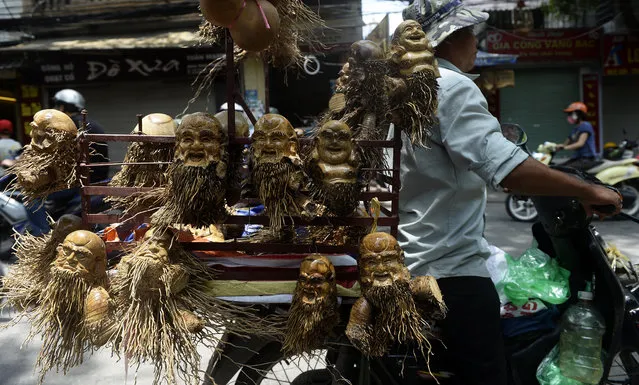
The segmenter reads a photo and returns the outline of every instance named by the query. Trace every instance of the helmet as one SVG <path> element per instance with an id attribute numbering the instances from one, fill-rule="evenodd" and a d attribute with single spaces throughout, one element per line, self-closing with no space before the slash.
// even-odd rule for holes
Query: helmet
<path id="1" fill-rule="evenodd" d="M 13 125 L 11 121 L 6 119 L 0 119 L 0 134 L 8 135 L 12 135 L 13 133 Z"/>
<path id="2" fill-rule="evenodd" d="M 618 147 L 616 146 L 618 145 L 614 142 L 606 142 L 604 145 L 604 149 L 609 149 Z"/>
<path id="3" fill-rule="evenodd" d="M 74 106 L 79 110 L 85 109 L 85 100 L 83 96 L 78 92 L 72 89 L 64 89 L 59 91 L 55 94 L 53 98 L 54 104 L 62 103 Z"/>
<path id="4" fill-rule="evenodd" d="M 586 105 L 582 102 L 572 102 L 565 110 L 564 108 L 564 112 L 569 113 L 577 111 L 580 111 L 586 114 L 588 110 Z"/>

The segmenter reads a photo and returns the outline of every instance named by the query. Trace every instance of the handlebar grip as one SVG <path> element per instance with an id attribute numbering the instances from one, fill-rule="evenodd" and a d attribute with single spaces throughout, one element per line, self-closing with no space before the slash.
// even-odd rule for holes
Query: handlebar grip
<path id="1" fill-rule="evenodd" d="M 613 205 L 594 205 L 590 207 L 595 211 L 599 212 L 603 214 L 611 214 L 615 213 L 616 209 L 617 208 Z"/>

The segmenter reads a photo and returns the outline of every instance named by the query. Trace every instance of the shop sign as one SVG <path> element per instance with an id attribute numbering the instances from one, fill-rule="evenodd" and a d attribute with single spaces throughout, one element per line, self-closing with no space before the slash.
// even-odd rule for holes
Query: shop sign
<path id="1" fill-rule="evenodd" d="M 492 53 L 509 54 L 518 55 L 518 62 L 561 61 L 575 61 L 598 60 L 600 55 L 600 32 L 577 29 L 560 29 L 550 30 L 535 30 L 527 32 L 489 31 L 486 38 L 487 50 Z"/>
<path id="2" fill-rule="evenodd" d="M 130 53 L 111 54 L 107 55 L 67 54 L 47 55 L 37 66 L 36 71 L 44 84 L 50 85 L 100 82 L 118 80 L 133 80 L 188 76 L 196 76 L 213 61 L 222 56 L 218 53 L 204 52 L 193 50 L 150 50 L 146 52 L 142 50 L 131 50 Z"/>
<path id="3" fill-rule="evenodd" d="M 22 84 L 20 87 L 20 119 L 24 135 L 30 136 L 31 130 L 30 124 L 33 120 L 34 114 L 42 109 L 40 88 L 36 85 Z"/>
<path id="4" fill-rule="evenodd" d="M 600 101 L 599 96 L 600 78 L 598 74 L 582 74 L 582 91 L 583 101 L 586 105 L 588 110 L 587 117 L 587 121 L 592 124 L 595 134 L 595 145 L 600 149 L 600 118 L 599 109 Z"/>
<path id="5" fill-rule="evenodd" d="M 604 71 L 604 75 L 639 75 L 639 37 L 627 35 L 606 35 L 604 38 L 604 61 L 603 65 Z"/>

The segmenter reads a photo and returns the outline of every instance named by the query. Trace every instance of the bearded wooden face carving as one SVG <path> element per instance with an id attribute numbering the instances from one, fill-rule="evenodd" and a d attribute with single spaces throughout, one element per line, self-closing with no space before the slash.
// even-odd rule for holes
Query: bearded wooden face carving
<path id="1" fill-rule="evenodd" d="M 309 256 L 301 263 L 298 285 L 301 295 L 301 299 L 304 304 L 311 305 L 329 299 L 331 295 L 334 295 L 336 291 L 335 270 L 331 262 L 325 256 Z"/>
<path id="2" fill-rule="evenodd" d="M 398 33 L 397 43 L 409 51 L 415 52 L 428 50 L 432 52 L 432 47 L 427 37 L 420 24 L 413 20 L 407 20 L 400 24 L 397 28 L 395 33 Z"/>
<path id="3" fill-rule="evenodd" d="M 168 230 L 161 233 L 156 232 L 154 229 L 150 229 L 145 234 L 143 238 L 144 246 L 138 254 L 141 257 L 147 257 L 155 261 L 168 264 L 170 261 L 169 256 L 169 252 L 174 238 Z"/>
<path id="4" fill-rule="evenodd" d="M 53 109 L 46 109 L 38 112 L 34 115 L 34 120 L 30 123 L 31 129 L 31 140 L 30 145 L 34 150 L 46 152 L 53 152 L 58 146 L 58 140 L 54 133 L 67 133 L 73 135 L 77 135 L 77 129 L 72 119 L 64 113 Z"/>
<path id="5" fill-rule="evenodd" d="M 283 116 L 276 114 L 266 114 L 257 121 L 254 132 L 252 136 L 252 149 L 256 163 L 279 163 L 282 159 L 287 158 L 291 159 L 295 164 L 299 160 L 297 135 L 289 121 Z"/>
<path id="6" fill-rule="evenodd" d="M 176 147 L 175 158 L 183 162 L 185 166 L 200 167 L 206 167 L 210 164 L 220 162 L 224 157 L 228 140 L 220 122 L 214 117 L 205 113 L 194 113 L 184 117 L 176 133 Z"/>
<path id="7" fill-rule="evenodd" d="M 427 37 L 420 24 L 413 20 L 407 20 L 400 24 L 395 31 L 391 49 L 392 54 L 391 59 L 399 66 L 400 74 L 405 76 L 424 71 L 432 72 L 435 76 L 439 76 L 439 72 L 437 66 L 432 47 Z"/>
<path id="8" fill-rule="evenodd" d="M 317 150 L 319 158 L 322 162 L 335 166 L 352 163 L 354 145 L 352 139 L 352 133 L 350 129 L 345 123 L 338 121 L 330 121 L 322 126 L 317 136 Z"/>
<path id="9" fill-rule="evenodd" d="M 364 237 L 360 245 L 359 269 L 360 275 L 360 282 L 363 289 L 373 287 L 389 286 L 398 281 L 404 281 L 408 282 L 410 276 L 404 262 L 404 255 L 396 239 L 387 233 L 373 233 Z"/>
<path id="10" fill-rule="evenodd" d="M 103 241 L 95 234 L 91 232 L 82 230 L 78 230 L 73 232 L 66 237 L 63 242 L 57 249 L 57 256 L 53 264 L 57 268 L 76 274 L 85 279 L 91 282 L 102 280 L 106 273 L 106 249 Z"/>

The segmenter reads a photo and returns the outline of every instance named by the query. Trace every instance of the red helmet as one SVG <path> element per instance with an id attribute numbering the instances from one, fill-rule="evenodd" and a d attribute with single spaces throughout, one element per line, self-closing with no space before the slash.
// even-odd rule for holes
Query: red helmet
<path id="1" fill-rule="evenodd" d="M 0 134 L 11 135 L 13 134 L 13 126 L 12 122 L 6 119 L 0 119 Z"/>
<path id="2" fill-rule="evenodd" d="M 588 110 L 586 105 L 582 102 L 572 102 L 565 110 L 564 108 L 564 112 L 569 113 L 577 111 L 581 111 L 586 114 Z"/>

